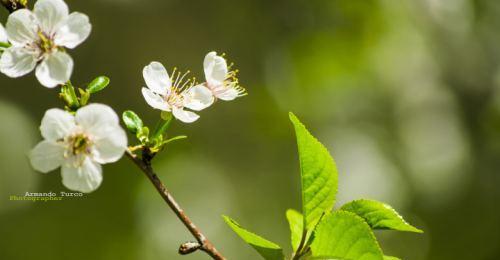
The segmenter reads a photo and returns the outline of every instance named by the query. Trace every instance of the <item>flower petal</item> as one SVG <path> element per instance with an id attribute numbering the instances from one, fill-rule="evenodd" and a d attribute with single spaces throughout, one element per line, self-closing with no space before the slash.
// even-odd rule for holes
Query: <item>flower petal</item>
<path id="1" fill-rule="evenodd" d="M 205 56 L 204 63 L 204 70 L 206 79 L 209 85 L 217 85 L 222 84 L 226 77 L 228 72 L 227 61 L 222 57 L 217 55 L 216 52 L 210 52 Z"/>
<path id="2" fill-rule="evenodd" d="M 7 33 L 6 33 L 5 29 L 1 23 L 0 25 L 0 42 L 7 43 L 8 41 Z"/>
<path id="3" fill-rule="evenodd" d="M 190 109 L 194 110 L 199 111 L 208 107 L 213 104 L 213 103 L 215 99 L 211 92 L 208 88 L 201 84 L 193 87 L 189 89 L 184 93 L 183 92 L 184 100 L 184 106 Z"/>
<path id="4" fill-rule="evenodd" d="M 191 123 L 197 120 L 200 116 L 195 113 L 181 109 L 182 108 L 173 107 L 173 115 L 179 120 L 185 123 Z"/>
<path id="5" fill-rule="evenodd" d="M 26 45 L 26 44 L 35 42 L 38 38 L 37 34 L 38 26 L 38 22 L 36 16 L 30 11 L 26 9 L 20 9 L 9 15 L 6 25 L 6 29 L 9 40 L 14 46 L 18 46 L 20 47 Z"/>
<path id="6" fill-rule="evenodd" d="M 41 133 L 44 138 L 51 141 L 54 141 L 65 138 L 75 127 L 75 119 L 73 115 L 66 111 L 57 108 L 53 108 L 46 111 L 42 120 L 40 128 Z"/>
<path id="7" fill-rule="evenodd" d="M 83 107 L 77 110 L 75 117 L 76 124 L 81 127 L 82 127 L 85 132 L 91 134 L 94 139 L 99 139 L 102 134 L 106 134 L 109 128 L 115 128 L 119 126 L 119 119 L 117 115 L 113 109 L 107 105 L 94 103 Z"/>
<path id="8" fill-rule="evenodd" d="M 44 140 L 36 145 L 31 151 L 29 155 L 30 163 L 34 169 L 43 173 L 47 173 L 61 166 L 64 160 L 64 153 L 65 149 L 63 145 L 54 141 Z"/>
<path id="9" fill-rule="evenodd" d="M 71 76 L 73 69 L 73 61 L 71 57 L 65 52 L 58 51 L 51 54 L 46 58 L 42 62 L 36 69 L 36 76 L 39 81 L 42 85 L 46 87 L 51 88 L 55 87 L 60 84 L 63 84 L 69 80 Z"/>
<path id="10" fill-rule="evenodd" d="M 118 161 L 123 155 L 127 147 L 127 137 L 125 132 L 122 128 L 117 125 L 116 127 L 109 127 L 106 132 L 101 134 L 99 138 L 94 140 L 94 160 L 101 164 L 110 163 Z"/>
<path id="11" fill-rule="evenodd" d="M 64 186 L 71 190 L 87 193 L 89 193 L 97 189 L 100 185 L 102 181 L 102 170 L 101 165 L 96 162 L 92 161 L 89 157 L 85 157 L 80 164 L 76 164 L 71 160 L 63 164 L 61 173 L 62 177 L 62 181 Z"/>
<path id="12" fill-rule="evenodd" d="M 159 95 L 155 93 L 149 89 L 143 87 L 141 91 L 147 103 L 153 108 L 165 111 L 170 111 L 170 107 L 166 101 Z"/>
<path id="13" fill-rule="evenodd" d="M 32 53 L 30 53 L 27 49 L 20 47 L 11 47 L 3 51 L 0 60 L 0 71 L 4 74 L 10 77 L 15 78 L 23 76 L 29 73 L 35 68 L 36 64 L 36 56 Z"/>
<path id="14" fill-rule="evenodd" d="M 233 100 L 239 96 L 239 91 L 234 88 L 226 88 L 225 90 L 217 92 L 216 96 L 217 98 L 225 101 L 229 101 Z"/>
<path id="15" fill-rule="evenodd" d="M 74 12 L 69 15 L 62 23 L 55 35 L 54 41 L 56 45 L 63 46 L 70 48 L 74 48 L 83 42 L 90 34 L 92 26 L 90 24 L 88 16 L 82 13 Z"/>
<path id="16" fill-rule="evenodd" d="M 148 88 L 155 93 L 165 96 L 169 94 L 172 83 L 167 71 L 161 63 L 157 62 L 151 62 L 150 64 L 144 67 L 143 72 L 143 76 Z"/>
<path id="17" fill-rule="evenodd" d="M 65 20 L 69 13 L 67 4 L 62 0 L 38 0 L 34 6 L 34 12 L 39 22 L 41 30 L 46 34 L 50 36 L 60 27 L 62 22 Z"/>

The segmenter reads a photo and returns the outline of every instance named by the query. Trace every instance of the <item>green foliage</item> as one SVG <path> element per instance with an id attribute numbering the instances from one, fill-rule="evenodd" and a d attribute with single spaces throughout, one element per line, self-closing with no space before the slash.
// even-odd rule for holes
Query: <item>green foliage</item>
<path id="1" fill-rule="evenodd" d="M 356 214 L 361 217 L 374 229 L 388 229 L 402 231 L 422 233 L 421 230 L 414 227 L 406 222 L 393 208 L 388 205 L 381 202 L 376 201 L 372 200 L 361 199 L 350 202 L 342 206 L 340 210 L 348 211 Z"/>
<path id="2" fill-rule="evenodd" d="M 88 102 L 90 98 L 90 93 L 86 90 L 79 88 L 78 88 L 80 95 L 80 102 L 81 106 L 85 106 Z"/>
<path id="3" fill-rule="evenodd" d="M 383 256 L 382 252 L 369 226 L 362 218 L 352 213 L 344 211 L 337 211 L 324 217 L 324 218 L 318 226 L 315 232 L 315 238 L 311 246 L 313 256 L 319 257 L 326 256 L 335 258 L 348 259 L 373 260 L 382 260 Z"/>
<path id="4" fill-rule="evenodd" d="M 301 240 L 303 233 L 303 218 L 302 214 L 292 209 L 288 209 L 286 212 L 286 216 L 289 223 L 290 230 L 291 234 L 291 243 L 293 251 L 297 250 Z"/>
<path id="5" fill-rule="evenodd" d="M 136 134 L 142 130 L 143 126 L 143 122 L 139 116 L 134 112 L 130 110 L 128 110 L 122 113 L 122 119 L 127 128 L 132 134 Z"/>
<path id="6" fill-rule="evenodd" d="M 401 259 L 396 257 L 390 256 L 385 256 L 384 254 L 383 259 L 386 260 L 399 260 Z"/>
<path id="7" fill-rule="evenodd" d="M 5 49 L 10 47 L 11 45 L 8 43 L 4 42 L 0 42 L 0 52 L 3 51 L 4 47 Z"/>
<path id="8" fill-rule="evenodd" d="M 255 249 L 264 259 L 269 260 L 283 260 L 284 256 L 282 250 L 278 245 L 242 228 L 240 225 L 230 218 L 224 215 L 223 217 L 225 221 L 233 230 L 239 236 L 247 243 Z"/>
<path id="9" fill-rule="evenodd" d="M 322 216 L 331 210 L 334 204 L 337 190 L 337 171 L 335 163 L 327 150 L 315 137 L 310 134 L 306 128 L 293 113 L 289 113 L 289 117 L 294 126 L 296 135 L 298 148 L 300 165 L 302 186 L 302 199 L 304 219 L 304 227 L 310 234 Z"/>
<path id="10" fill-rule="evenodd" d="M 296 133 L 301 173 L 302 195 L 302 214 L 292 209 L 287 210 L 286 215 L 290 228 L 293 253 L 290 259 L 295 260 L 301 259 L 344 260 L 398 260 L 398 258 L 384 255 L 371 229 L 389 229 L 414 232 L 423 232 L 409 224 L 391 207 L 383 203 L 371 200 L 356 200 L 345 205 L 339 210 L 331 212 L 335 202 L 338 175 L 335 162 L 325 147 L 314 137 L 310 133 L 294 114 L 290 113 L 289 116 Z M 279 246 L 243 229 L 235 222 L 227 217 L 224 217 L 227 223 L 242 239 L 253 247 L 266 259 L 283 259 L 283 252 Z"/>
<path id="11" fill-rule="evenodd" d="M 130 148 L 132 151 L 147 148 L 149 153 L 153 154 L 157 153 L 161 150 L 168 144 L 174 141 L 185 139 L 188 137 L 183 135 L 167 138 L 167 131 L 171 123 L 173 118 L 170 112 L 166 113 L 162 113 L 161 118 L 152 134 L 150 136 L 150 131 L 148 127 L 144 125 L 142 120 L 134 111 L 128 110 L 122 113 L 122 119 L 130 133 L 134 134 L 141 144 Z"/>
<path id="12" fill-rule="evenodd" d="M 89 84 L 88 83 L 87 90 L 90 94 L 93 94 L 98 92 L 102 90 L 109 85 L 110 81 L 110 80 L 108 77 L 104 76 L 100 76 L 96 78 Z"/>
<path id="13" fill-rule="evenodd" d="M 64 101 L 66 105 L 66 109 L 70 111 L 76 111 L 80 106 L 80 102 L 75 92 L 74 86 L 70 83 L 72 82 L 68 82 L 61 86 L 60 95 L 59 93 L 60 98 Z"/>
<path id="14" fill-rule="evenodd" d="M 87 105 L 92 94 L 96 93 L 104 89 L 109 84 L 110 80 L 105 76 L 100 76 L 95 79 L 88 85 L 86 89 L 78 88 L 78 92 L 79 96 L 75 90 L 76 87 L 69 81 L 62 85 L 60 90 L 59 97 L 64 101 L 66 106 L 65 109 L 71 112 L 75 112 L 79 108 Z"/>

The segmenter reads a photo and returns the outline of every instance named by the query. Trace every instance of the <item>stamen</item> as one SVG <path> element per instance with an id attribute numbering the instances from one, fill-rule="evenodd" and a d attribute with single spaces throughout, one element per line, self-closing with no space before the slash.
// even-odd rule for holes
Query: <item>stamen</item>
<path id="1" fill-rule="evenodd" d="M 191 72 L 189 70 L 183 74 L 180 78 L 178 82 L 179 85 L 185 77 L 187 75 Z M 188 82 L 191 80 L 186 81 Z M 182 85 L 184 86 L 186 84 Z M 182 88 L 182 87 L 180 88 L 181 90 Z"/>

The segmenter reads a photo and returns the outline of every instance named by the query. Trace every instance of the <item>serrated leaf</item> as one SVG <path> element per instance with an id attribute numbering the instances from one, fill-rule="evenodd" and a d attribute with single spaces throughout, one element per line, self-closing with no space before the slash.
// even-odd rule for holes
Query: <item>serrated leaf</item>
<path id="1" fill-rule="evenodd" d="M 225 221 L 239 237 L 243 239 L 247 243 L 255 249 L 264 259 L 269 260 L 283 260 L 284 258 L 283 252 L 280 246 L 253 233 L 244 229 L 236 222 L 227 216 L 223 216 Z"/>
<path id="2" fill-rule="evenodd" d="M 122 117 L 123 121 L 127 128 L 131 133 L 135 134 L 141 131 L 143 127 L 143 123 L 139 116 L 134 112 L 130 110 L 126 110 L 128 111 L 123 112 Z"/>
<path id="3" fill-rule="evenodd" d="M 337 171 L 335 163 L 328 151 L 315 137 L 310 134 L 306 128 L 293 113 L 289 113 L 290 119 L 294 126 L 297 140 L 301 173 L 302 191 L 302 198 L 304 221 L 305 227 L 310 233 L 314 228 L 324 213 L 330 212 L 334 204 L 337 191 Z"/>
<path id="4" fill-rule="evenodd" d="M 104 76 L 100 76 L 96 78 L 87 86 L 87 91 L 88 89 L 89 93 L 93 94 L 100 91 L 106 87 L 107 87 L 110 81 L 110 80 L 108 77 Z"/>
<path id="5" fill-rule="evenodd" d="M 292 248 L 294 252 L 296 251 L 300 243 L 301 239 L 303 235 L 303 218 L 302 214 L 297 211 L 292 209 L 288 209 L 286 212 L 286 216 L 289 224 L 291 235 L 291 242 Z"/>
<path id="6" fill-rule="evenodd" d="M 392 207 L 384 203 L 373 200 L 360 199 L 350 202 L 342 206 L 340 210 L 348 211 L 356 214 L 361 217 L 374 229 L 388 229 L 402 231 L 422 233 L 423 231 L 414 227 L 406 222 Z"/>
<path id="7" fill-rule="evenodd" d="M 340 259 L 359 260 L 383 260 L 383 254 L 369 225 L 360 217 L 353 213 L 345 211 L 337 211 L 331 214 L 326 215 L 318 225 L 315 231 L 315 238 L 311 245 L 312 254 L 316 257 L 326 256 Z"/>

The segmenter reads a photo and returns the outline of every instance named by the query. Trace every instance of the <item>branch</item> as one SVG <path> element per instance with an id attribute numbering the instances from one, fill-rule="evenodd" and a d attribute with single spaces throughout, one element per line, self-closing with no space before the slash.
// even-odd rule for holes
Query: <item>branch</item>
<path id="1" fill-rule="evenodd" d="M 127 150 L 126 154 L 128 158 L 134 162 L 148 178 L 161 196 L 171 209 L 195 238 L 198 242 L 187 242 L 181 245 L 179 249 L 179 254 L 188 254 L 200 249 L 206 253 L 214 259 L 221 260 L 226 260 L 217 250 L 214 246 L 205 236 L 198 227 L 194 224 L 180 207 L 173 197 L 152 169 L 151 164 L 152 156 L 147 151 L 143 151 L 142 158 L 140 159 L 134 154 Z"/>

